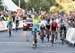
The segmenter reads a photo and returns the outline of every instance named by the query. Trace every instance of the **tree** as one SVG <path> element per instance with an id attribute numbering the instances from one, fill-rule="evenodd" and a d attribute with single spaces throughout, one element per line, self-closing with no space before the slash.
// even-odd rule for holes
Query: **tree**
<path id="1" fill-rule="evenodd" d="M 26 8 L 26 4 L 24 0 L 20 0 L 21 2 L 20 1 L 21 6 L 20 7 L 24 9 Z M 11 0 L 17 5 L 19 5 L 19 0 Z"/>
<path id="2" fill-rule="evenodd" d="M 45 10 L 49 10 L 50 6 L 50 2 L 47 0 L 43 0 L 40 5 L 41 7 L 47 9 Z"/>
<path id="3" fill-rule="evenodd" d="M 56 1 L 54 0 L 47 0 L 50 2 L 50 6 L 56 5 Z"/>
<path id="4" fill-rule="evenodd" d="M 36 12 L 39 8 L 40 4 L 39 5 L 39 0 L 29 0 L 28 5 L 27 7 L 30 8 L 34 8 Z"/>
<path id="5" fill-rule="evenodd" d="M 24 0 L 21 0 L 20 1 L 21 1 L 21 8 L 25 9 L 26 8 L 33 8 L 37 11 L 40 7 L 46 8 L 46 10 L 49 10 L 50 7 L 54 5 L 56 5 L 56 4 L 55 0 L 29 0 L 29 2 L 27 3 L 24 2 Z M 19 2 L 19 0 L 15 0 L 11 0 L 18 5 Z"/>
<path id="6" fill-rule="evenodd" d="M 46 8 L 44 9 L 49 10 L 50 7 L 54 5 L 56 5 L 56 1 L 54 0 L 29 0 L 29 5 L 27 6 L 32 7 L 37 10 L 39 7 Z"/>
<path id="7" fill-rule="evenodd" d="M 2 5 L 2 1 L 0 0 L 0 10 L 4 10 L 4 6 Z"/>

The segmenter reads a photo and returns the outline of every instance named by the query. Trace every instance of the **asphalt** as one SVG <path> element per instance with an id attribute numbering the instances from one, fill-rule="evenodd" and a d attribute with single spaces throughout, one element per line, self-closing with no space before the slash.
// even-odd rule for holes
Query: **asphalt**
<path id="1" fill-rule="evenodd" d="M 32 35 L 31 31 L 23 31 L 21 28 L 20 30 L 16 32 L 15 30 L 12 31 L 12 35 L 13 36 L 9 37 L 8 31 L 6 31 L 0 32 L 0 53 L 75 53 L 75 47 L 71 47 L 66 44 L 66 43 L 62 45 L 60 39 L 60 38 L 56 41 L 53 47 L 52 48 L 50 41 L 49 43 L 45 37 L 45 39 L 44 44 L 43 42 L 42 44 L 40 39 L 38 39 L 38 45 L 36 49 L 33 49 L 32 46 L 32 37 L 31 33 Z"/>

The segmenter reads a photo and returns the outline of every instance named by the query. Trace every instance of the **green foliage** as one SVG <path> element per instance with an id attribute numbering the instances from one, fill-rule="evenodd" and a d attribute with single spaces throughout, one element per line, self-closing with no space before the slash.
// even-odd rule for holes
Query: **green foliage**
<path id="1" fill-rule="evenodd" d="M 26 5 L 24 4 L 26 4 L 24 0 L 21 0 L 20 4 L 22 5 L 20 7 L 24 9 L 26 8 Z M 11 0 L 17 5 L 19 5 L 19 0 Z"/>
<path id="2" fill-rule="evenodd" d="M 4 6 L 2 5 L 2 1 L 0 0 L 0 10 L 4 10 Z"/>
<path id="3" fill-rule="evenodd" d="M 56 4 L 55 0 L 29 0 L 28 5 L 29 3 L 28 7 L 32 7 L 36 10 L 37 10 L 41 7 L 46 9 L 48 11 L 49 10 L 51 6 L 56 5 Z"/>
<path id="4" fill-rule="evenodd" d="M 21 0 L 21 8 L 25 9 L 26 8 L 26 4 L 24 0 Z"/>
<path id="5" fill-rule="evenodd" d="M 19 4 L 19 0 L 12 0 L 17 6 Z"/>
<path id="6" fill-rule="evenodd" d="M 49 10 L 50 7 L 54 5 L 56 5 L 56 4 L 55 0 L 29 0 L 29 2 L 27 3 L 24 2 L 24 0 L 21 0 L 21 8 L 25 9 L 26 8 L 35 8 L 33 9 L 37 10 L 41 7 L 47 9 L 45 10 Z M 12 1 L 18 5 L 19 1 L 18 0 L 14 0 Z"/>
<path id="7" fill-rule="evenodd" d="M 41 7 L 47 9 L 45 10 L 49 10 L 50 6 L 50 2 L 46 0 L 43 0 L 40 5 Z"/>
<path id="8" fill-rule="evenodd" d="M 47 0 L 50 2 L 50 6 L 56 5 L 56 1 L 54 0 Z"/>
<path id="9" fill-rule="evenodd" d="M 30 1 L 26 4 L 28 4 L 27 7 L 28 8 L 33 8 L 37 11 L 39 6 L 38 1 L 39 0 L 28 0 Z"/>

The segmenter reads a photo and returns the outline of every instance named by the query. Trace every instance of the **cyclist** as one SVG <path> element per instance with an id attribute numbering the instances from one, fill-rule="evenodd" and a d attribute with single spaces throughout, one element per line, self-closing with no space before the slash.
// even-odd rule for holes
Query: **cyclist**
<path id="1" fill-rule="evenodd" d="M 49 15 L 47 15 L 46 19 L 47 23 L 46 26 L 46 33 L 48 42 L 49 42 L 50 34 L 50 23 L 51 17 L 52 15 L 50 13 Z"/>
<path id="2" fill-rule="evenodd" d="M 32 28 L 33 40 L 33 47 L 37 47 L 37 32 L 39 32 L 40 28 L 39 27 L 39 23 L 40 21 L 37 15 L 36 15 L 32 17 L 32 24 L 33 22 Z"/>
<path id="3" fill-rule="evenodd" d="M 11 37 L 11 33 L 13 22 L 13 20 L 11 16 L 7 17 L 10 18 L 8 20 L 7 27 L 9 31 L 9 37 Z"/>
<path id="4" fill-rule="evenodd" d="M 51 37 L 52 47 L 53 45 L 53 44 L 56 39 L 56 33 L 58 30 L 58 25 L 55 19 L 53 18 L 52 17 L 52 22 L 50 23 L 50 27 Z"/>
<path id="5" fill-rule="evenodd" d="M 43 16 L 41 19 L 40 24 L 40 36 L 43 44 L 44 41 L 44 38 L 46 34 L 46 23 L 47 25 L 46 17 Z"/>
<path id="6" fill-rule="evenodd" d="M 61 20 L 60 29 L 60 36 L 61 40 L 64 40 L 66 37 L 66 27 L 65 22 L 62 18 Z M 61 34 L 64 33 L 64 35 Z M 63 42 L 62 41 L 62 43 L 63 43 Z"/>

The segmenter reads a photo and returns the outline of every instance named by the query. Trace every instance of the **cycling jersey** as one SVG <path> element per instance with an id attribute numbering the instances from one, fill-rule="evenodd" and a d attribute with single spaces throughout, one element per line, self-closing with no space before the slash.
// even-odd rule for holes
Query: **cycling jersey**
<path id="1" fill-rule="evenodd" d="M 56 23 L 52 23 L 54 22 L 50 23 L 50 26 L 51 30 L 56 30 L 58 28 L 58 24 Z"/>
<path id="2" fill-rule="evenodd" d="M 33 25 L 39 25 L 39 19 L 38 18 L 35 18 L 32 20 L 33 22 L 32 21 Z"/>
<path id="3" fill-rule="evenodd" d="M 15 17 L 15 21 L 18 20 L 20 20 L 20 18 L 21 17 L 17 16 Z"/>
<path id="4" fill-rule="evenodd" d="M 44 26 L 45 27 L 47 23 L 47 21 L 45 20 L 41 20 L 40 22 L 40 26 Z"/>
<path id="5" fill-rule="evenodd" d="M 45 29 L 46 27 L 47 21 L 45 20 L 41 20 L 39 26 L 40 24 L 40 29 Z"/>
<path id="6" fill-rule="evenodd" d="M 62 22 L 61 25 L 61 27 L 65 27 L 65 23 Z"/>
<path id="7" fill-rule="evenodd" d="M 61 20 L 60 25 L 60 27 L 66 27 L 65 22 L 64 20 Z"/>
<path id="8" fill-rule="evenodd" d="M 37 16 L 37 17 L 33 15 L 31 15 L 32 21 L 32 22 L 34 25 L 38 25 L 40 21 L 41 16 Z"/>
<path id="9" fill-rule="evenodd" d="M 32 18 L 32 22 L 33 26 L 32 27 L 32 31 L 39 31 L 40 30 L 39 25 L 40 20 L 36 17 L 35 16 L 31 16 Z"/>
<path id="10" fill-rule="evenodd" d="M 36 17 L 33 15 L 31 15 L 31 18 L 34 19 Z M 36 18 L 41 19 L 41 15 L 40 15 Z"/>
<path id="11" fill-rule="evenodd" d="M 10 28 L 12 27 L 12 20 L 13 22 L 12 18 L 9 18 L 7 26 Z"/>

